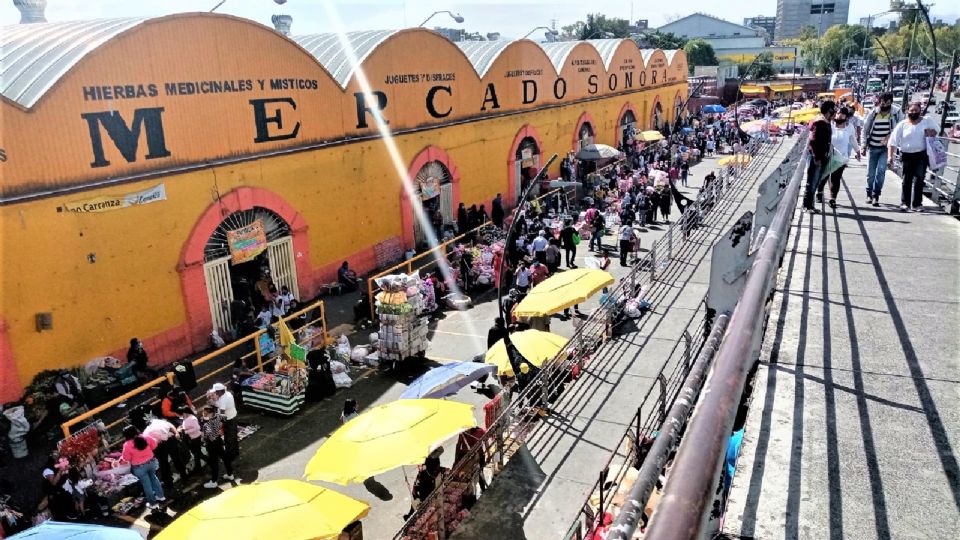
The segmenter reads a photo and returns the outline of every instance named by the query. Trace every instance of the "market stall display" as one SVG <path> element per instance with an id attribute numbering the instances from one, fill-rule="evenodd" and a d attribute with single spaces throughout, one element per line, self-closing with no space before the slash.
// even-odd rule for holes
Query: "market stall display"
<path id="1" fill-rule="evenodd" d="M 427 346 L 428 319 L 422 315 L 424 311 L 424 301 L 420 277 L 402 274 L 380 277 L 376 282 L 381 291 L 376 296 L 376 309 L 380 322 L 378 348 L 379 362 L 390 362 L 395 364 L 411 357 L 425 354 Z"/>
<path id="2" fill-rule="evenodd" d="M 258 373 L 244 380 L 242 384 L 242 395 L 244 404 L 256 408 L 270 412 L 289 416 L 299 411 L 305 400 L 306 378 L 306 368 L 301 364 L 280 362 L 273 373 Z"/>

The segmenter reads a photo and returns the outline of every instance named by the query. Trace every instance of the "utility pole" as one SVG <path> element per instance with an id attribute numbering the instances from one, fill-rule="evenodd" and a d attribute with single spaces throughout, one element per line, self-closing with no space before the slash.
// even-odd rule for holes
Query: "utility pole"
<path id="1" fill-rule="evenodd" d="M 949 106 L 952 101 L 952 95 L 954 88 L 953 82 L 954 80 L 954 73 L 958 66 L 958 51 L 954 50 L 953 53 L 950 68 L 947 74 L 948 79 L 947 86 L 947 93 L 944 102 L 944 109 L 941 118 L 939 133 L 940 136 L 944 136 L 946 119 L 950 112 Z M 934 73 L 931 82 L 934 86 L 936 78 L 936 74 Z"/>

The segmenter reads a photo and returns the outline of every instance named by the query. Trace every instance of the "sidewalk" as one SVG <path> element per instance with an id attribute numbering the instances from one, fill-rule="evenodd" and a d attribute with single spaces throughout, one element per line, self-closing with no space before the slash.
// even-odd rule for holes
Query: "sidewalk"
<path id="1" fill-rule="evenodd" d="M 960 222 L 940 213 L 916 213 L 898 212 L 900 181 L 888 174 L 888 190 L 879 209 L 864 205 L 865 165 L 855 163 L 846 172 L 836 211 L 828 209 L 821 215 L 796 213 L 756 377 L 741 453 L 729 497 L 724 533 L 743 538 L 960 538 L 960 472 L 956 453 L 960 442 L 960 279 Z"/>
<path id="2" fill-rule="evenodd" d="M 636 322 L 636 329 L 603 345 L 587 364 L 581 377 L 569 385 L 560 399 L 552 405 L 552 415 L 535 427 L 522 448 L 475 506 L 470 517 L 449 537 L 458 540 L 489 538 L 493 530 L 499 537 L 513 539 L 554 539 L 563 538 L 589 494 L 605 461 L 628 426 L 647 389 L 656 383 L 655 376 L 668 359 L 683 331 L 692 321 L 695 328 L 703 318 L 705 312 L 699 307 L 707 290 L 710 252 L 714 242 L 745 210 L 754 208 L 756 183 L 777 168 L 792 146 L 793 138 L 776 148 L 767 146 L 764 171 L 740 185 L 739 193 L 732 193 L 734 202 L 725 207 L 718 206 L 689 242 L 676 241 L 676 255 L 654 286 L 654 311 Z M 700 178 L 707 172 L 701 167 L 693 177 Z"/>

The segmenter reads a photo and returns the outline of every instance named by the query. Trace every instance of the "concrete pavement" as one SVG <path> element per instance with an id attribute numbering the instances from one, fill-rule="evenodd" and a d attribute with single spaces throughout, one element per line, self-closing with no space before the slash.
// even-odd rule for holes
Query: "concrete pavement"
<path id="1" fill-rule="evenodd" d="M 724 532 L 736 537 L 764 539 L 785 538 L 960 538 L 960 470 L 956 454 L 960 440 L 960 277 L 960 222 L 929 207 L 927 213 L 899 213 L 899 180 L 888 172 L 888 191 L 879 209 L 864 205 L 865 165 L 854 163 L 846 172 L 836 211 L 827 208 L 822 215 L 796 214 L 776 294 L 747 419 L 743 447 L 731 489 Z"/>

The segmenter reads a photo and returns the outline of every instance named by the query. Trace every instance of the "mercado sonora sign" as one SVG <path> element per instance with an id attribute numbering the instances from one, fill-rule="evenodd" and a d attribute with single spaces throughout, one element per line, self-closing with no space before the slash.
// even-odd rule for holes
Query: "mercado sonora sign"
<path id="1" fill-rule="evenodd" d="M 210 96 L 214 100 L 218 94 L 248 94 L 246 111 L 237 112 L 246 116 L 254 134 L 251 143 L 260 144 L 299 139 L 302 125 L 316 112 L 301 109 L 297 95 L 274 95 L 277 91 L 293 90 L 310 92 L 319 90 L 321 86 L 316 79 L 288 78 L 255 79 L 239 78 L 226 80 L 150 82 L 82 86 L 82 98 L 87 103 L 145 100 L 156 103 L 157 99 L 177 99 L 184 96 Z M 149 106 L 122 113 L 112 107 L 80 114 L 89 136 L 91 169 L 111 166 L 107 146 L 112 144 L 127 163 L 171 157 L 173 153 L 168 144 L 165 127 L 170 113 L 165 106 Z M 425 87 L 419 105 L 429 119 L 442 120 L 454 114 L 457 75 L 453 73 L 406 73 L 392 74 L 381 79 L 383 87 L 372 89 L 368 95 L 362 92 L 353 92 L 354 126 L 358 131 L 374 127 L 374 115 L 380 114 L 389 125 L 391 110 L 399 105 L 390 102 L 390 88 L 416 84 Z M 664 82 L 665 75 L 655 70 L 633 73 L 602 75 L 590 72 L 596 67 L 593 60 L 574 60 L 576 71 L 586 77 L 588 98 L 599 93 L 637 90 Z M 523 70 L 507 73 L 507 80 L 519 89 L 523 106 L 535 106 L 558 102 L 568 98 L 569 83 L 565 77 L 557 77 L 544 88 L 544 78 L 523 77 Z M 501 110 L 501 94 L 496 82 L 481 85 L 482 94 L 476 97 L 473 113 L 479 115 Z M 268 91 L 274 93 L 273 97 L 258 97 Z M 533 75 L 542 75 L 541 70 L 533 70 Z"/>

